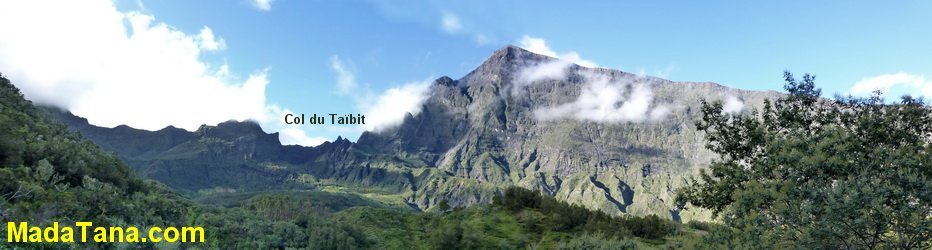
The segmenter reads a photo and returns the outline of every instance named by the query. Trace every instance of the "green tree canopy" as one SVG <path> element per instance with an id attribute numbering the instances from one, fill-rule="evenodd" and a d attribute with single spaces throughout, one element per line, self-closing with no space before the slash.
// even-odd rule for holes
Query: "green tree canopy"
<path id="1" fill-rule="evenodd" d="M 765 102 L 763 110 L 741 115 L 724 113 L 721 103 L 702 103 L 703 118 L 696 124 L 708 139 L 707 148 L 721 156 L 706 171 L 702 171 L 693 185 L 680 191 L 679 201 L 711 209 L 732 229 L 718 236 L 719 242 L 734 247 L 768 248 L 779 247 L 870 249 L 880 248 L 925 249 L 932 247 L 932 150 L 932 113 L 922 100 L 906 96 L 896 103 L 885 103 L 878 91 L 870 98 L 836 97 L 834 101 L 820 98 L 821 92 L 815 85 L 815 77 L 807 74 L 799 82 L 787 71 L 785 77 L 788 95 L 774 102 Z"/>

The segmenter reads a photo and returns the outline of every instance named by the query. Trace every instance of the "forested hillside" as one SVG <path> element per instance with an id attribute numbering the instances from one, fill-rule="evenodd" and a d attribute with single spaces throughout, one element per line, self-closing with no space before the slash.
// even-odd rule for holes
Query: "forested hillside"
<path id="1" fill-rule="evenodd" d="M 67 130 L 64 125 L 56 121 L 47 113 L 35 107 L 5 78 L 0 78 L 0 214 L 3 222 L 26 222 L 37 225 L 46 225 L 54 221 L 71 224 L 77 221 L 86 221 L 104 225 L 134 225 L 141 226 L 164 225 L 179 225 L 184 223 L 184 215 L 190 205 L 176 196 L 170 189 L 156 182 L 139 179 L 134 172 L 113 155 L 104 153 L 94 144 Z M 6 243 L 6 223 L 1 234 Z"/>
<path id="2" fill-rule="evenodd" d="M 532 247 L 540 249 L 610 249 L 638 247 L 684 246 L 693 243 L 697 238 L 709 225 L 693 223 L 688 227 L 657 217 L 617 217 L 558 201 L 535 191 L 513 188 L 497 197 L 495 204 L 463 208 L 440 207 L 426 213 L 393 206 L 350 194 L 321 191 L 263 192 L 200 197 L 201 203 L 190 200 L 157 182 L 140 178 L 114 155 L 101 151 L 98 146 L 69 131 L 46 111 L 35 107 L 5 78 L 0 77 L 0 193 L 0 214 L 3 222 L 27 222 L 36 226 L 48 226 L 54 222 L 73 225 L 76 221 L 90 221 L 96 225 L 149 227 L 154 226 L 203 226 L 206 232 L 206 242 L 197 244 L 159 243 L 8 243 L 6 227 L 0 228 L 0 248 L 47 249 L 65 249 L 95 247 L 111 248 L 268 249 L 304 248 L 309 249 L 380 249 L 391 248 L 442 249 L 459 248 L 472 249 L 499 248 L 514 249 Z"/>

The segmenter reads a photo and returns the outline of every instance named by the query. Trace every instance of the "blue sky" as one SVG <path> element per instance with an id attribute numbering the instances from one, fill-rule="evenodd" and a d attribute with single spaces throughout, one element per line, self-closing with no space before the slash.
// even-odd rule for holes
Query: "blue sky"
<path id="1" fill-rule="evenodd" d="M 297 113 L 358 113 L 373 109 L 381 96 L 443 76 L 458 78 L 472 70 L 494 51 L 510 43 L 526 47 L 533 40 L 558 55 L 575 54 L 599 66 L 682 81 L 709 81 L 743 89 L 780 91 L 782 70 L 815 74 L 826 95 L 881 88 L 895 95 L 907 93 L 932 97 L 932 81 L 924 77 L 932 73 L 932 1 L 706 1 L 589 1 L 572 3 L 565 1 L 315 1 L 275 0 L 270 2 L 234 1 L 97 0 L 97 4 L 81 4 L 56 17 L 24 2 L 5 2 L 0 18 L 34 19 L 37 24 L 20 20 L 0 20 L 0 28 L 14 31 L 0 37 L 0 71 L 12 78 L 31 99 L 67 107 L 105 127 L 125 123 L 152 130 L 169 124 L 195 130 L 195 123 L 213 124 L 223 119 L 258 119 L 267 132 L 288 131 L 290 143 L 313 144 L 341 135 L 355 140 L 365 127 L 331 126 L 284 126 L 277 116 L 286 111 Z M 206 86 L 220 85 L 234 97 L 250 99 L 239 109 L 214 112 L 210 109 L 196 111 L 217 113 L 216 117 L 194 113 L 177 123 L 168 118 L 156 119 L 162 114 L 155 100 L 143 102 L 151 108 L 126 105 L 128 109 L 149 110 L 146 117 L 129 111 L 101 111 L 114 104 L 89 102 L 125 93 L 119 87 L 83 98 L 62 94 L 65 89 L 107 89 L 95 82 L 113 80 L 111 66 L 152 55 L 157 62 L 173 52 L 141 54 L 130 59 L 100 59 L 100 73 L 83 74 L 45 68 L 38 62 L 24 63 L 29 58 L 41 58 L 47 61 L 78 62 L 89 55 L 70 55 L 66 52 L 43 54 L 51 46 L 66 46 L 70 50 L 110 51 L 90 40 L 76 45 L 61 45 L 79 36 L 120 32 L 109 29 L 97 32 L 96 27 L 121 21 L 133 48 L 152 50 L 150 44 L 188 38 L 192 44 L 175 46 L 182 59 L 165 59 L 166 65 L 139 63 L 140 67 L 154 66 L 135 75 L 178 73 L 184 76 L 165 80 L 209 78 Z M 131 16 L 149 18 L 143 28 L 150 32 L 160 24 L 166 26 L 165 38 L 144 43 L 134 40 Z M 103 19 L 67 29 L 70 20 L 93 20 L 104 13 L 123 14 L 122 18 Z M 172 65 L 175 61 L 202 67 L 199 71 Z M 237 102 L 219 97 L 203 99 L 205 103 Z M 120 76 L 113 86 L 137 80 L 131 76 Z M 165 93 L 164 100 L 198 99 L 197 95 L 175 98 Z M 70 30 L 90 30 L 65 37 L 56 35 Z M 145 92 L 124 100 L 147 100 Z M 193 100 L 177 109 L 199 104 Z M 183 84 L 172 91 L 187 91 Z M 205 40 L 205 27 L 213 37 Z M 251 92 L 264 90 L 263 97 Z"/>

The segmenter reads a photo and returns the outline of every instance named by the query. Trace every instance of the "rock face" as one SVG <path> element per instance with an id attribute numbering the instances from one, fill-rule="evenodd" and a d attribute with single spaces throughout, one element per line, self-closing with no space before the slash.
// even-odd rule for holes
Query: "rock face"
<path id="1" fill-rule="evenodd" d="M 498 190 L 514 185 L 542 191 L 557 198 L 614 214 L 655 214 L 686 220 L 709 217 L 706 212 L 694 209 L 685 210 L 673 203 L 674 191 L 687 183 L 687 177 L 709 163 L 714 156 L 704 148 L 705 141 L 694 125 L 700 114 L 700 100 L 731 100 L 728 106 L 735 111 L 752 109 L 761 106 L 764 99 L 775 99 L 780 93 L 736 90 L 712 83 L 675 82 L 613 70 L 583 67 L 509 46 L 495 52 L 485 63 L 459 80 L 443 77 L 436 80 L 419 114 L 407 116 L 401 125 L 378 133 L 364 132 L 355 144 L 342 138 L 313 148 L 280 145 L 275 134 L 266 134 L 254 123 L 226 122 L 215 127 L 205 126 L 193 133 L 171 127 L 154 132 L 135 130 L 124 126 L 110 129 L 91 126 L 81 119 L 62 115 L 72 128 L 122 157 L 145 176 L 185 190 L 244 189 L 255 184 L 278 188 L 337 187 L 387 199 L 399 200 L 419 209 L 427 209 L 446 198 L 452 207 L 490 201 Z"/>
<path id="2" fill-rule="evenodd" d="M 410 201 L 421 207 L 428 207 L 442 199 L 448 199 L 455 205 L 489 201 L 496 190 L 509 185 L 516 185 L 544 191 L 561 199 L 612 213 L 655 214 L 680 218 L 704 217 L 705 215 L 678 215 L 680 209 L 673 202 L 675 189 L 686 184 L 686 177 L 711 161 L 713 155 L 704 148 L 704 141 L 693 124 L 699 117 L 700 100 L 716 101 L 730 96 L 749 108 L 760 106 L 764 99 L 777 97 L 779 93 L 734 90 L 714 83 L 673 82 L 657 78 L 643 77 L 615 70 L 593 69 L 567 64 L 559 74 L 543 72 L 552 76 L 524 82 L 527 73 L 561 64 L 558 60 L 510 46 L 496 52 L 481 66 L 461 79 L 439 78 L 433 87 L 431 96 L 424 104 L 422 113 L 408 119 L 398 128 L 380 133 L 364 133 L 357 142 L 362 145 L 375 145 L 381 154 L 405 156 L 417 168 L 419 164 L 431 170 L 424 172 Z M 584 103 L 605 101 L 584 99 L 598 96 L 586 95 L 600 80 L 616 87 L 626 96 L 608 106 L 622 106 L 616 111 L 627 112 L 627 101 L 635 102 L 635 88 L 646 87 L 652 95 L 643 116 L 648 116 L 655 110 L 666 110 L 666 115 L 658 118 L 613 119 L 609 113 L 591 120 L 570 115 L 553 119 L 541 119 L 540 110 L 549 107 L 570 107 L 579 112 L 590 112 Z"/>

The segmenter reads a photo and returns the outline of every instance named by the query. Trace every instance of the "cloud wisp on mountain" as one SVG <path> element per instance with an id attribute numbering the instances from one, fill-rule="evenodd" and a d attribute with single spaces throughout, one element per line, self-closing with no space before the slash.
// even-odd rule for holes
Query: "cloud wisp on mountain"
<path id="1" fill-rule="evenodd" d="M 653 93 L 650 88 L 649 83 L 638 77 L 631 77 L 613 78 L 602 74 L 589 72 L 578 72 L 587 80 L 583 85 L 579 96 L 571 102 L 548 107 L 542 107 L 534 110 L 534 114 L 537 119 L 545 121 L 567 118 L 583 121 L 608 122 L 642 122 L 662 119 L 670 111 L 668 107 L 655 103 Z"/>
<path id="2" fill-rule="evenodd" d="M 429 97 L 432 80 L 429 78 L 422 81 L 415 81 L 388 88 L 381 93 L 377 93 L 370 89 L 368 85 L 360 85 L 356 80 L 355 71 L 350 69 L 345 62 L 337 56 L 332 56 L 330 61 L 331 69 L 336 75 L 336 94 L 352 98 L 356 105 L 357 110 L 367 118 L 366 123 L 352 130 L 372 131 L 378 132 L 401 124 L 407 114 L 417 115 L 421 110 L 421 104 Z"/>

